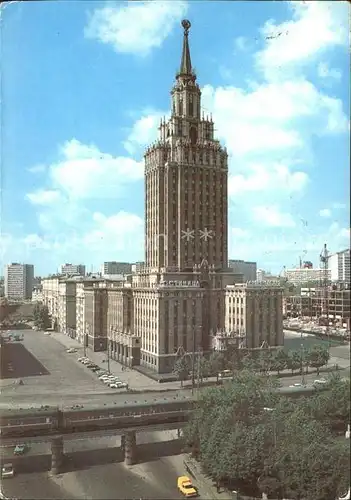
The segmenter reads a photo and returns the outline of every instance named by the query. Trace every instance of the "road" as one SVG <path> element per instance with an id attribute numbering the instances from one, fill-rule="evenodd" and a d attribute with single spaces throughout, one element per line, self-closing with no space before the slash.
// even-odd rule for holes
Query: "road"
<path id="1" fill-rule="evenodd" d="M 70 471 L 56 477 L 39 470 L 49 466 L 50 456 L 35 457 L 35 454 L 47 452 L 48 448 L 44 445 L 38 445 L 30 450 L 28 456 L 20 459 L 28 465 L 22 467 L 23 472 L 14 477 L 3 482 L 3 492 L 8 497 L 26 499 L 82 499 L 87 498 L 92 500 L 99 499 L 177 499 L 181 497 L 176 488 L 176 481 L 178 476 L 184 473 L 182 455 L 179 455 L 180 447 L 179 441 L 174 439 L 174 432 L 169 431 L 160 433 L 146 433 L 138 435 L 138 454 L 140 463 L 131 467 L 124 466 L 119 438 L 102 438 L 97 444 L 90 441 L 65 443 L 65 450 Z M 207 498 L 206 493 L 200 491 L 200 498 Z M 8 459 L 12 456 L 11 450 L 8 451 Z M 96 446 L 100 449 L 93 450 L 92 446 Z"/>

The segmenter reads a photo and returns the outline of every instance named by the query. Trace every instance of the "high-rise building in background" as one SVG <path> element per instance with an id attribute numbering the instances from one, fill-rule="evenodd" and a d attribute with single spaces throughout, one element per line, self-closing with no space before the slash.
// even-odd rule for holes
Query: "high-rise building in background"
<path id="1" fill-rule="evenodd" d="M 332 254 L 328 256 L 328 269 L 330 272 L 330 279 L 334 282 L 343 282 L 350 283 L 350 249 L 345 249 L 345 250 Z"/>
<path id="2" fill-rule="evenodd" d="M 85 276 L 86 272 L 86 268 L 85 265 L 80 264 L 76 264 L 66 263 L 60 266 L 60 273 L 63 275 L 78 275 Z"/>
<path id="3" fill-rule="evenodd" d="M 32 295 L 34 275 L 34 266 L 30 264 L 11 263 L 5 266 L 5 296 L 10 300 L 22 300 L 31 299 Z"/>
<path id="4" fill-rule="evenodd" d="M 243 275 L 245 283 L 247 281 L 256 281 L 257 277 L 257 264 L 256 262 L 252 262 L 241 260 L 230 259 L 229 262 L 229 267 L 236 273 L 244 274 Z"/>
<path id="5" fill-rule="evenodd" d="M 131 263 L 112 261 L 108 261 L 110 262 L 104 262 L 101 267 L 101 272 L 102 276 L 118 275 L 122 275 L 131 273 L 132 271 L 132 265 Z"/>

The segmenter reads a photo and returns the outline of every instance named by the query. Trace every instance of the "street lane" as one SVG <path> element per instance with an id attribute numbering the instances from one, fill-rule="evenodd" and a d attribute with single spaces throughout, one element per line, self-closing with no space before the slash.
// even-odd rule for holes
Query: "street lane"
<path id="1" fill-rule="evenodd" d="M 163 432 L 138 434 L 137 438 L 139 463 L 131 467 L 124 466 L 120 444 L 120 438 L 105 438 L 94 443 L 89 440 L 82 442 L 73 442 L 65 444 L 65 451 L 71 471 L 58 476 L 51 476 L 46 472 L 19 473 L 16 477 L 3 482 L 3 490 L 6 496 L 24 499 L 31 498 L 36 500 L 41 498 L 56 499 L 70 498 L 75 499 L 89 498 L 93 500 L 102 498 L 107 499 L 181 499 L 176 487 L 176 482 L 178 475 L 183 474 L 183 457 L 174 454 L 179 453 L 180 445 L 179 441 L 174 441 L 175 432 Z M 35 457 L 28 457 L 27 461 L 35 462 Z M 151 441 L 155 442 L 150 445 L 145 445 Z M 97 446 L 101 449 L 93 450 Z"/>

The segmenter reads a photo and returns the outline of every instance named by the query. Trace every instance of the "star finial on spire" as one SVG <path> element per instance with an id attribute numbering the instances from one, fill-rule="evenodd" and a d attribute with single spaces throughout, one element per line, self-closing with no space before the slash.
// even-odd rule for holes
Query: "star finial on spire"
<path id="1" fill-rule="evenodd" d="M 183 47 L 181 63 L 180 72 L 181 75 L 191 75 L 192 73 L 192 69 L 190 53 L 189 45 L 188 40 L 188 35 L 191 24 L 189 20 L 183 19 L 185 20 L 182 20 L 181 24 L 184 29 Z"/>

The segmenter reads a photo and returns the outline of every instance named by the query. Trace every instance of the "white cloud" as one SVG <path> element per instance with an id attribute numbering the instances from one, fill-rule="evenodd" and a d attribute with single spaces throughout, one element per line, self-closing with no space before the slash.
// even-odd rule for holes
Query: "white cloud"
<path id="1" fill-rule="evenodd" d="M 320 62 L 318 66 L 317 72 L 319 77 L 325 79 L 330 79 L 337 80 L 337 81 L 341 80 L 342 75 L 341 71 L 334 68 L 329 68 L 328 64 L 324 62 Z"/>
<path id="2" fill-rule="evenodd" d="M 268 79 L 286 77 L 287 72 L 293 72 L 327 49 L 337 46 L 348 46 L 348 29 L 349 7 L 347 2 L 335 2 L 291 1 L 290 5 L 294 19 L 277 24 L 272 20 L 267 21 L 261 30 L 261 34 L 265 39 L 265 47 L 255 55 L 257 66 Z"/>
<path id="3" fill-rule="evenodd" d="M 169 113 L 164 113 L 160 111 L 148 111 L 146 110 L 138 120 L 136 120 L 124 144 L 125 149 L 131 154 L 135 153 L 138 148 L 147 146 L 151 143 L 157 138 L 158 132 L 158 128 L 161 118 L 166 116 Z"/>
<path id="4" fill-rule="evenodd" d="M 208 84 L 203 88 L 202 97 L 204 107 L 213 113 L 219 137 L 224 139 L 230 153 L 235 156 L 259 153 L 269 154 L 302 149 L 305 141 L 313 133 L 321 133 L 346 131 L 348 126 L 348 120 L 342 109 L 342 104 L 339 99 L 330 97 L 318 91 L 312 83 L 302 79 L 280 82 L 266 83 L 257 86 L 251 91 L 233 87 L 222 87 L 214 88 Z"/>
<path id="5" fill-rule="evenodd" d="M 30 193 L 27 194 L 26 197 L 32 204 L 37 205 L 49 205 L 55 203 L 62 200 L 62 196 L 60 192 L 55 190 L 37 190 L 36 192 Z"/>
<path id="6" fill-rule="evenodd" d="M 235 39 L 235 46 L 237 50 L 241 51 L 245 51 L 248 47 L 248 40 L 246 37 L 240 36 Z"/>
<path id="7" fill-rule="evenodd" d="M 255 206 L 252 210 L 254 220 L 259 223 L 270 227 L 280 227 L 287 228 L 297 226 L 291 214 L 287 213 L 281 212 L 277 206 Z"/>
<path id="8" fill-rule="evenodd" d="M 34 173 L 41 173 L 45 172 L 46 168 L 46 166 L 42 164 L 37 164 L 39 165 L 36 165 L 27 169 L 29 172 Z"/>
<path id="9" fill-rule="evenodd" d="M 61 189 L 64 193 L 73 198 L 80 199 L 116 198 L 129 183 L 137 181 L 143 177 L 143 162 L 137 162 L 131 158 L 127 157 L 115 157 L 110 154 L 101 152 L 95 145 L 87 145 L 83 144 L 76 139 L 72 139 L 64 144 L 61 148 L 62 159 L 57 163 L 53 164 L 49 167 L 51 179 L 55 188 Z"/>
<path id="10" fill-rule="evenodd" d="M 325 209 L 321 209 L 319 212 L 319 215 L 322 217 L 328 218 L 331 217 L 332 214 L 330 209 L 326 208 Z"/>
<path id="11" fill-rule="evenodd" d="M 90 16 L 88 24 L 85 30 L 85 37 L 96 39 L 103 43 L 112 45 L 115 51 L 125 53 L 130 53 L 145 56 L 154 48 L 160 47 L 164 41 L 171 32 L 174 26 L 187 12 L 187 2 L 183 1 L 169 1 L 165 2 L 159 1 L 146 1 L 144 2 L 129 2 L 127 6 L 121 6 L 117 3 L 114 5 L 96 9 Z"/>
<path id="12" fill-rule="evenodd" d="M 248 171 L 244 174 L 232 175 L 229 177 L 228 188 L 229 196 L 246 196 L 248 192 L 279 192 L 283 197 L 290 193 L 296 193 L 302 191 L 306 186 L 309 179 L 307 174 L 299 171 L 295 172 L 290 171 L 286 165 L 278 164 L 255 164 L 248 164 Z"/>
<path id="13" fill-rule="evenodd" d="M 123 253 L 124 256 L 129 255 L 131 260 L 141 258 L 143 254 L 144 222 L 143 218 L 131 213 L 121 211 L 116 214 L 109 216 L 97 212 L 93 214 L 93 229 L 85 233 L 82 237 L 82 244 L 88 248 L 90 252 L 98 252 L 101 256 L 101 260 L 106 260 L 107 256 L 103 257 L 108 253 L 110 258 L 117 255 L 117 252 Z"/>
<path id="14" fill-rule="evenodd" d="M 334 205 L 332 205 L 334 209 L 346 209 L 347 207 L 348 206 L 344 203 L 336 202 L 334 203 L 332 204 Z"/>

